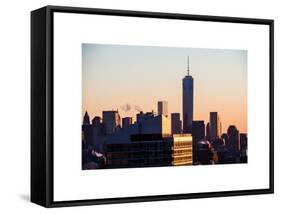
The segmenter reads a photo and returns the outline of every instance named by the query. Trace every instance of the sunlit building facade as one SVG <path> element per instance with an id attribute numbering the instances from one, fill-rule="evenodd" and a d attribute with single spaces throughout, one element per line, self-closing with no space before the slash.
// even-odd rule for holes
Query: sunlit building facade
<path id="1" fill-rule="evenodd" d="M 192 136 L 189 134 L 176 134 L 172 135 L 173 140 L 172 157 L 173 155 L 172 164 L 173 166 L 177 166 L 192 165 L 193 163 L 193 155 L 192 148 L 193 150 L 192 141 Z"/>

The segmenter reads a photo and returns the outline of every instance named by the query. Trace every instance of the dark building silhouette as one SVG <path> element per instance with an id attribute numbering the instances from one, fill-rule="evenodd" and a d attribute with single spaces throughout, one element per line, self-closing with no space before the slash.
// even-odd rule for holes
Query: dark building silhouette
<path id="1" fill-rule="evenodd" d="M 102 122 L 102 118 L 97 116 L 93 118 L 92 123 L 92 129 L 91 127 L 92 133 L 92 138 L 93 148 L 98 151 L 103 151 L 101 143 L 102 136 L 105 136 L 106 134 L 105 128 Z"/>
<path id="2" fill-rule="evenodd" d="M 196 150 L 196 155 L 197 155 L 196 159 L 194 163 L 194 165 L 204 165 L 213 164 L 213 154 L 212 152 L 210 143 L 207 141 L 198 141 L 196 144 L 197 152 Z"/>
<path id="3" fill-rule="evenodd" d="M 104 111 L 102 112 L 103 116 L 103 122 L 105 129 L 107 135 L 115 133 L 117 130 L 121 128 L 121 118 L 118 112 L 118 111 L 113 110 L 111 111 Z"/>
<path id="4" fill-rule="evenodd" d="M 223 133 L 221 137 L 221 138 L 223 141 L 225 146 L 228 146 L 228 135 L 225 133 Z"/>
<path id="5" fill-rule="evenodd" d="M 235 163 L 236 159 L 235 158 L 235 153 L 234 153 L 230 150 L 229 150 L 227 146 L 223 146 L 218 148 L 216 149 L 218 150 L 215 150 L 217 158 L 217 162 L 214 163 L 219 164 L 226 164 Z"/>
<path id="6" fill-rule="evenodd" d="M 100 132 L 102 131 L 102 127 L 101 118 L 99 117 L 94 117 L 92 121 L 92 125 L 91 125 L 92 127 L 91 128 L 93 140 L 93 147 L 97 147 L 99 135 L 101 134 Z"/>
<path id="7" fill-rule="evenodd" d="M 209 127 L 210 139 L 211 141 L 217 139 L 215 138 L 219 138 L 221 134 L 221 124 L 220 119 L 218 113 L 219 112 L 210 112 L 210 120 Z"/>
<path id="8" fill-rule="evenodd" d="M 219 138 L 215 139 L 212 143 L 212 147 L 216 150 L 218 150 L 225 146 L 224 143 L 223 139 Z"/>
<path id="9" fill-rule="evenodd" d="M 199 160 L 198 146 L 198 142 L 200 141 L 204 141 L 205 139 L 205 126 L 204 121 L 200 121 L 200 120 L 198 121 L 192 121 L 192 131 L 193 149 L 193 162 L 195 162 Z"/>
<path id="10" fill-rule="evenodd" d="M 89 148 L 87 147 L 92 146 L 93 142 L 93 136 L 92 127 L 90 123 L 90 118 L 86 110 L 84 117 L 83 117 L 82 134 L 83 141 L 82 142 L 82 148 Z"/>
<path id="11" fill-rule="evenodd" d="M 243 163 L 247 163 L 247 155 L 248 145 L 248 141 L 247 134 L 245 133 L 240 133 L 240 146 L 241 162 Z"/>
<path id="12" fill-rule="evenodd" d="M 143 113 L 143 111 L 140 111 L 137 115 L 137 123 L 139 123 L 143 121 L 154 117 L 155 115 L 153 111 L 149 112 Z"/>
<path id="13" fill-rule="evenodd" d="M 122 128 L 125 128 L 132 124 L 132 117 L 124 117 L 126 118 L 122 118 Z"/>
<path id="14" fill-rule="evenodd" d="M 210 141 L 210 123 L 208 122 L 206 126 L 206 140 Z"/>
<path id="15" fill-rule="evenodd" d="M 83 119 L 82 132 L 82 169 L 91 169 L 104 168 L 105 164 L 105 159 L 104 155 L 99 152 L 103 151 L 102 145 L 102 141 L 104 141 L 105 131 L 100 117 L 94 117 L 92 121 L 92 124 L 90 124 L 90 118 L 87 112 L 86 112 Z"/>
<path id="16" fill-rule="evenodd" d="M 192 121 L 192 132 L 193 142 L 196 143 L 201 140 L 205 140 L 205 126 L 204 121 L 199 120 L 197 121 Z"/>
<path id="17" fill-rule="evenodd" d="M 158 115 L 164 114 L 163 115 L 167 117 L 168 117 L 168 102 L 166 101 L 158 101 Z"/>
<path id="18" fill-rule="evenodd" d="M 181 133 L 181 129 L 182 123 L 180 119 L 180 113 L 171 113 L 171 128 L 172 134 L 179 134 Z"/>
<path id="19" fill-rule="evenodd" d="M 224 161 L 225 156 L 224 158 L 225 153 L 224 153 L 227 149 L 222 138 L 218 138 L 214 140 L 211 143 L 213 155 L 213 160 L 214 164 L 219 164 L 224 163 L 225 159 Z"/>
<path id="20" fill-rule="evenodd" d="M 231 125 L 228 128 L 227 132 L 228 138 L 228 145 L 229 147 L 237 152 L 238 151 L 240 151 L 240 145 L 239 132 L 236 127 L 237 126 Z"/>
<path id="21" fill-rule="evenodd" d="M 87 111 L 86 111 L 84 116 L 83 119 L 83 125 L 90 125 L 90 118 Z"/>
<path id="22" fill-rule="evenodd" d="M 97 116 L 95 117 L 94 117 L 92 121 L 92 125 L 95 127 L 99 127 L 101 124 L 101 117 Z"/>
<path id="23" fill-rule="evenodd" d="M 245 133 L 240 133 L 240 149 L 243 150 L 247 150 L 248 147 L 247 142 L 247 134 Z"/>
<path id="24" fill-rule="evenodd" d="M 188 58 L 188 62 L 187 75 L 183 78 L 182 83 L 182 102 L 183 120 L 183 133 L 191 133 L 192 131 L 193 112 L 193 83 L 194 85 L 193 79 L 189 72 L 189 56 Z"/>

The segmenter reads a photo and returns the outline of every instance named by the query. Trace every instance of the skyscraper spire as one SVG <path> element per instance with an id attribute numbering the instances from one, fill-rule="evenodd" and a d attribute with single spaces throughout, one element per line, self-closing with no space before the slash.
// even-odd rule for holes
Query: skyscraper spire
<path id="1" fill-rule="evenodd" d="M 188 54 L 187 63 L 187 67 L 188 77 L 189 75 L 189 70 L 190 72 L 189 67 L 189 56 Z"/>
<path id="2" fill-rule="evenodd" d="M 83 120 L 83 125 L 90 125 L 90 118 L 88 113 L 86 110 Z"/>

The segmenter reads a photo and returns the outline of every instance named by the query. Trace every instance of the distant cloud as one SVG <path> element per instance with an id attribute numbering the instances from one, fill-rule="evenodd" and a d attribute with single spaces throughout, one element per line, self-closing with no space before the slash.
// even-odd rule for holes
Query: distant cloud
<path id="1" fill-rule="evenodd" d="M 135 105 L 134 108 L 135 110 L 140 112 L 141 111 L 142 111 L 141 107 L 140 107 L 137 105 Z"/>
<path id="2" fill-rule="evenodd" d="M 127 103 L 123 106 L 121 106 L 121 109 L 125 112 L 126 112 L 130 111 L 132 107 L 131 106 L 129 103 Z"/>

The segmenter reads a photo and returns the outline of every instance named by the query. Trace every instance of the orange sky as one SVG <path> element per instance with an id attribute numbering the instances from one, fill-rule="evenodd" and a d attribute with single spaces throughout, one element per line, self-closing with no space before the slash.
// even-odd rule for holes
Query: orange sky
<path id="1" fill-rule="evenodd" d="M 217 111 L 221 117 L 222 127 L 222 131 L 226 132 L 228 125 L 236 125 L 240 132 L 247 132 L 247 51 L 243 50 L 227 50 L 183 48 L 157 47 L 133 46 L 109 45 L 83 44 L 82 49 L 82 114 L 87 110 L 91 117 L 97 116 L 101 116 L 103 110 L 107 110 L 118 109 L 121 117 L 130 116 L 135 118 L 137 106 L 144 111 L 157 111 L 157 101 L 164 100 L 168 101 L 168 105 L 169 113 L 176 112 L 182 113 L 182 78 L 186 75 L 187 59 L 188 54 L 190 57 L 190 72 L 194 79 L 194 120 L 204 120 L 206 124 L 209 120 L 209 112 L 213 111 Z M 131 109 L 125 112 L 121 107 L 127 104 L 131 105 Z"/>

